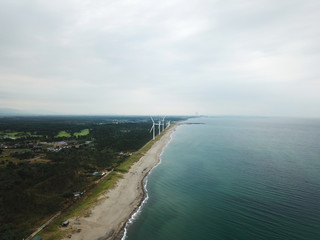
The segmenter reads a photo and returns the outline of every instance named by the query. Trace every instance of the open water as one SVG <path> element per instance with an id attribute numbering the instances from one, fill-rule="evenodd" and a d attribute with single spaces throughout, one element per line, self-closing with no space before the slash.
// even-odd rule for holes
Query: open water
<path id="1" fill-rule="evenodd" d="M 149 176 L 147 187 L 149 197 L 134 221 L 128 226 L 126 240 L 200 240 L 204 239 L 225 240 L 271 240 L 275 239 L 292 240 L 315 240 L 320 239 L 320 120 L 301 119 L 257 118 L 201 118 L 188 120 L 187 122 L 200 122 L 205 124 L 179 126 L 177 130 L 172 136 L 172 140 L 163 152 L 161 164 L 156 167 Z"/>

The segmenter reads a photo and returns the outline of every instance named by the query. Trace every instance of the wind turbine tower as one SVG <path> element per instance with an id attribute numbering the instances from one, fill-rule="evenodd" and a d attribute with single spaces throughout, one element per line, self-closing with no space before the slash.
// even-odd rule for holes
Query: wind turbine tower
<path id="1" fill-rule="evenodd" d="M 161 125 L 161 120 L 159 120 L 158 124 L 157 124 L 159 128 L 159 136 L 161 132 L 161 127 L 162 123 Z"/>
<path id="2" fill-rule="evenodd" d="M 152 119 L 153 124 L 150 130 L 150 133 L 153 129 L 153 141 L 155 138 L 155 129 L 157 125 L 159 130 L 159 136 L 161 132 L 161 124 L 162 126 L 161 121 L 160 119 L 158 123 L 155 123 L 152 117 L 150 115 L 151 121 Z"/>
<path id="3" fill-rule="evenodd" d="M 153 141 L 155 138 L 155 125 L 156 125 L 152 117 L 150 117 L 153 123 L 152 128 L 151 126 L 150 133 L 153 129 Z"/>
<path id="4" fill-rule="evenodd" d="M 162 120 L 162 131 L 164 131 L 165 127 L 164 128 L 165 123 L 164 125 L 164 120 L 166 116 L 164 116 Z"/>

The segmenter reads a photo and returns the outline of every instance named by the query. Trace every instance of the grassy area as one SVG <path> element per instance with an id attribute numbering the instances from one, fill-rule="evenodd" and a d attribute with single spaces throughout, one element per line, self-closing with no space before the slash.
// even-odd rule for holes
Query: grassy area
<path id="1" fill-rule="evenodd" d="M 19 132 L 8 132 L 10 133 L 6 133 L 6 135 L 13 139 L 17 138 L 19 137 L 17 136 L 22 134 Z"/>
<path id="2" fill-rule="evenodd" d="M 84 136 L 88 135 L 90 132 L 90 130 L 88 129 L 84 129 L 79 132 L 76 132 L 72 135 L 69 133 L 65 131 L 61 131 L 58 133 L 59 134 L 55 136 L 56 138 L 61 137 L 65 137 L 69 138 L 73 136 L 77 137 Z"/>
<path id="3" fill-rule="evenodd" d="M 6 137 L 8 137 L 12 139 L 16 139 L 24 137 L 42 137 L 42 135 L 37 135 L 33 134 L 30 132 L 14 132 L 0 131 L 0 138 L 2 139 Z"/>
<path id="4" fill-rule="evenodd" d="M 42 135 L 40 135 L 32 134 L 31 132 L 27 132 L 28 136 L 31 137 L 42 137 Z"/>
<path id="5" fill-rule="evenodd" d="M 56 138 L 61 137 L 67 137 L 67 138 L 71 137 L 71 134 L 65 131 L 61 131 L 58 133 L 59 134 L 55 136 Z"/>
<path id="6" fill-rule="evenodd" d="M 25 133 L 19 132 L 9 132 L 5 131 L 7 132 L 2 131 L 1 133 L 0 131 L 0 137 L 3 138 L 8 137 L 12 139 L 15 139 L 20 137 Z"/>
<path id="7" fill-rule="evenodd" d="M 90 133 L 89 129 L 84 129 L 79 132 L 74 133 L 73 135 L 78 138 L 80 136 L 85 136 L 89 134 Z"/>

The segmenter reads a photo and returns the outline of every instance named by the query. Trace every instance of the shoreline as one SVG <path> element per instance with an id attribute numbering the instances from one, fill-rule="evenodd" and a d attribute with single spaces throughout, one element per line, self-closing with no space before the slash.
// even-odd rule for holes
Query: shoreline
<path id="1" fill-rule="evenodd" d="M 162 149 L 157 161 L 154 165 L 144 177 L 141 182 L 143 193 L 143 197 L 142 197 L 138 207 L 134 210 L 130 216 L 121 230 L 116 237 L 115 240 L 125 240 L 127 232 L 127 227 L 131 224 L 132 224 L 135 219 L 136 219 L 135 216 L 141 212 L 141 209 L 143 206 L 147 201 L 149 197 L 147 189 L 148 177 L 155 168 L 160 164 L 162 160 L 161 157 L 165 149 L 171 141 L 172 137 L 171 137 L 173 132 L 177 129 L 175 128 L 179 125 L 176 125 L 172 127 L 173 129 L 174 130 L 170 133 L 169 138 L 166 142 L 165 146 Z"/>
<path id="2" fill-rule="evenodd" d="M 90 209 L 90 215 L 83 217 L 70 219 L 70 226 L 67 228 L 71 230 L 71 234 L 62 239 L 83 240 L 91 239 L 104 240 L 121 240 L 125 238 L 126 228 L 130 222 L 130 221 L 139 210 L 148 197 L 145 187 L 146 180 L 152 169 L 160 163 L 161 154 L 170 141 L 172 133 L 176 130 L 178 124 L 167 130 L 161 138 L 154 142 L 151 148 L 136 162 L 132 165 L 127 173 L 123 174 L 122 178 L 118 180 L 116 186 L 104 193 L 100 203 Z"/>

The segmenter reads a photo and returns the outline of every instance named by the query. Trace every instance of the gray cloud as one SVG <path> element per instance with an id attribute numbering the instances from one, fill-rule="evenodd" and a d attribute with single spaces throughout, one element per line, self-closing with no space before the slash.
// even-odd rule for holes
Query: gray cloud
<path id="1" fill-rule="evenodd" d="M 196 112 L 207 114 L 273 115 L 319 117 L 320 89 L 318 62 L 320 62 L 320 27 L 320 4 L 317 0 L 304 1 L 300 0 L 284 1 L 266 0 L 191 1 L 172 0 L 160 1 L 131 1 L 127 0 L 113 1 L 35 1 L 8 1 L 2 0 L 0 6 L 0 107 L 27 109 L 45 108 L 52 111 L 74 114 L 114 113 L 123 114 L 192 114 Z"/>

